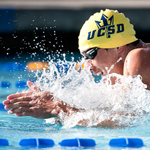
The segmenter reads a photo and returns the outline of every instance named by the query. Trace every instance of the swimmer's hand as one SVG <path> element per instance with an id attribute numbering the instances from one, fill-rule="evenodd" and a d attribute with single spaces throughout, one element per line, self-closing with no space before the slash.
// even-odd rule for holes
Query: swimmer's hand
<path id="1" fill-rule="evenodd" d="M 57 117 L 60 111 L 62 111 L 69 114 L 69 111 L 72 110 L 69 106 L 65 105 L 61 102 L 59 100 L 57 101 L 53 101 L 54 99 L 53 95 L 49 92 L 41 92 L 39 88 L 38 88 L 30 81 L 28 81 L 27 84 L 30 88 L 29 90 L 23 93 L 20 93 L 9 95 L 5 101 L 2 103 L 5 105 L 5 109 L 12 109 L 8 111 L 8 114 L 14 114 L 17 116 L 31 116 L 35 118 L 44 119 L 53 117 Z"/>

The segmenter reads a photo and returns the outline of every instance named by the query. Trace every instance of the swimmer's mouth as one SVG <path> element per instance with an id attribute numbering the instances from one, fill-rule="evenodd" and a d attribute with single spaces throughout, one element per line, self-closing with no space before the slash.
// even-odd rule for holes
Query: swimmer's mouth
<path id="1" fill-rule="evenodd" d="M 104 72 L 102 71 L 96 72 L 98 73 L 94 72 L 95 71 L 91 69 L 90 71 L 94 73 L 93 74 L 98 76 L 103 75 L 104 75 Z"/>
<path id="2" fill-rule="evenodd" d="M 98 76 L 103 75 L 103 72 L 101 71 L 96 74 Z"/>

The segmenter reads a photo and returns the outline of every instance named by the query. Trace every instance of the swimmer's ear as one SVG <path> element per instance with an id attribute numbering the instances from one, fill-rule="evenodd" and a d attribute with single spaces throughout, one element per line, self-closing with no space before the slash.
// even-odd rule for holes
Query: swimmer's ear
<path id="1" fill-rule="evenodd" d="M 117 47 L 117 52 L 118 54 L 122 52 L 123 51 L 125 46 L 120 46 L 122 47 Z"/>

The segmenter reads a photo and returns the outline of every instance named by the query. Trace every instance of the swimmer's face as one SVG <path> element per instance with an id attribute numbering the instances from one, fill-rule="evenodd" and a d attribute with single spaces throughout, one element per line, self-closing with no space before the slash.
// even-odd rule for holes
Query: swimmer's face
<path id="1" fill-rule="evenodd" d="M 90 63 L 90 69 L 93 73 L 95 75 L 101 75 L 99 74 L 106 75 L 107 73 L 107 68 L 109 69 L 114 62 L 115 64 L 115 62 L 117 58 L 116 48 L 111 49 L 97 48 L 92 48 L 87 50 L 83 52 L 82 51 L 82 55 L 86 58 L 84 59 L 88 59 L 88 63 Z"/>

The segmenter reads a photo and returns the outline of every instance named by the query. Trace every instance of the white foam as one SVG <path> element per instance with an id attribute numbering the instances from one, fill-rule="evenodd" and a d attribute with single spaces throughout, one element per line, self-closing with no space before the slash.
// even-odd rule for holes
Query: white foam
<path id="1" fill-rule="evenodd" d="M 50 63 L 50 71 L 43 70 L 43 72 L 37 72 L 36 75 L 38 79 L 36 84 L 42 88 L 42 90 L 47 91 L 53 92 L 55 96 L 72 107 L 75 107 L 79 109 L 84 109 L 84 111 L 80 111 L 69 116 L 62 112 L 59 115 L 64 126 L 65 127 L 72 127 L 80 124 L 84 122 L 85 123 L 81 125 L 90 126 L 95 126 L 105 121 L 109 120 L 114 122 L 113 126 L 131 126 L 139 124 L 148 121 L 146 118 L 149 114 L 150 110 L 150 92 L 146 89 L 146 85 L 142 83 L 140 75 L 134 78 L 130 77 L 126 77 L 116 74 L 112 74 L 108 76 L 103 79 L 98 83 L 95 82 L 93 77 L 89 69 L 84 69 L 80 72 L 74 69 L 73 64 L 74 66 L 75 62 L 67 62 L 66 60 L 65 64 L 69 64 L 70 68 L 66 74 L 63 70 L 61 74 L 56 67 L 56 63 Z M 116 85 L 110 85 L 109 82 L 104 83 L 103 80 L 109 80 L 112 75 L 118 78 Z M 51 119 L 48 119 L 47 122 L 51 122 Z M 59 63 L 64 63 L 60 61 Z"/>

